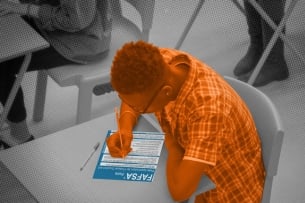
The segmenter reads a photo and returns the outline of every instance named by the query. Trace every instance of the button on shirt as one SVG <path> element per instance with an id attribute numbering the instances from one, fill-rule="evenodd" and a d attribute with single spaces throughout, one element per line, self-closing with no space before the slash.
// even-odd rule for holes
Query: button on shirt
<path id="1" fill-rule="evenodd" d="M 167 48 L 160 48 L 161 53 L 168 64 L 173 65 L 185 64 L 189 67 L 188 76 L 179 93 L 176 100 L 168 104 L 161 112 L 157 112 L 156 115 L 166 136 L 173 136 L 185 151 L 184 158 L 190 160 L 204 163 L 210 166 L 206 174 L 216 184 L 216 189 L 206 192 L 197 197 L 196 202 L 224 202 L 229 203 L 233 202 L 244 203 L 260 202 L 262 196 L 265 174 L 262 158 L 261 145 L 259 137 L 257 133 L 253 119 L 247 107 L 243 101 L 224 79 L 211 68 L 187 53 Z"/>

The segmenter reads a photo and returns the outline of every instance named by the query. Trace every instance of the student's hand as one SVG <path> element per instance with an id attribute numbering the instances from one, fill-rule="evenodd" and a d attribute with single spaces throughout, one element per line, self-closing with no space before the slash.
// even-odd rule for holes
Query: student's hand
<path id="1" fill-rule="evenodd" d="M 121 132 L 121 136 L 120 133 L 116 132 L 107 138 L 107 144 L 109 151 L 109 152 L 112 157 L 123 158 L 128 155 L 128 153 L 132 150 L 131 146 L 131 142 L 133 138 L 133 136 L 131 133 L 127 133 Z"/>

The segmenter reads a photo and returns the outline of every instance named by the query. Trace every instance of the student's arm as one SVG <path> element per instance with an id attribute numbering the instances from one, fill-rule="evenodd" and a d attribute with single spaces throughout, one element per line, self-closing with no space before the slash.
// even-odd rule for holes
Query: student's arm
<path id="1" fill-rule="evenodd" d="M 63 30 L 69 32 L 76 32 L 81 30 L 91 24 L 94 18 L 96 11 L 97 0 L 82 1 L 84 0 L 61 0 L 60 5 L 54 6 L 47 4 L 38 5 L 29 3 L 19 3 L 13 2 L 6 0 L 2 0 L 0 3 L 0 16 L 9 13 L 14 13 L 31 17 L 35 18 L 39 20 L 44 29 L 52 31 L 55 30 Z"/>
<path id="2" fill-rule="evenodd" d="M 77 32 L 82 30 L 91 24 L 94 18 L 97 11 L 97 0 L 61 0 L 59 5 L 55 6 L 48 4 L 41 4 L 39 7 L 38 14 L 39 18 L 38 19 L 45 30 L 53 31 L 54 30 L 62 30 L 68 32 Z"/>
<path id="3" fill-rule="evenodd" d="M 172 162 L 172 168 L 167 168 L 167 175 L 168 187 L 171 195 L 174 200 L 179 202 L 182 201 L 189 199 L 194 192 L 195 192 L 202 177 L 209 166 L 203 163 L 187 160 L 182 160 L 181 162 L 174 164 Z"/>
<path id="4" fill-rule="evenodd" d="M 177 201 L 183 201 L 187 199 L 196 191 L 197 187 L 201 180 L 202 176 L 207 174 L 216 164 L 217 160 L 217 155 L 221 150 L 219 147 L 225 119 L 224 114 L 223 105 L 221 97 L 213 97 L 207 96 L 205 105 L 204 105 L 197 109 L 194 109 L 193 114 L 187 119 L 187 126 L 188 146 L 186 146 L 184 151 L 173 137 L 165 137 L 173 139 L 168 139 L 166 145 L 168 149 L 167 174 L 168 187 L 173 199 Z"/>
<path id="5" fill-rule="evenodd" d="M 39 6 L 38 6 L 31 4 L 26 4 L 28 3 L 23 4 L 15 2 L 5 0 L 1 0 L 3 1 L 0 1 L 0 16 L 5 15 L 11 13 L 13 13 L 21 15 L 25 15 L 33 17 L 38 17 L 38 14 Z"/>
<path id="6" fill-rule="evenodd" d="M 180 202 L 188 199 L 196 190 L 199 183 L 201 179 L 204 174 L 204 172 L 208 170 L 210 166 L 206 164 L 200 162 L 189 160 L 183 159 L 184 151 L 173 138 L 169 137 L 169 134 L 166 138 L 165 143 L 168 150 L 168 155 L 166 171 L 168 188 L 171 195 L 174 200 Z"/>
<path id="7" fill-rule="evenodd" d="M 130 107 L 122 101 L 120 111 L 120 124 L 121 130 L 123 130 L 127 132 L 132 132 L 132 131 L 134 127 L 137 123 L 138 117 L 139 117 L 139 113 L 136 112 Z"/>
<path id="8" fill-rule="evenodd" d="M 116 157 L 123 157 L 127 155 L 132 149 L 131 148 L 131 142 L 133 138 L 132 131 L 137 122 L 137 120 L 139 116 L 140 115 L 131 108 L 129 106 L 122 102 L 121 104 L 120 113 L 119 123 L 120 129 L 120 133 L 116 133 L 110 136 L 107 140 L 107 145 L 111 156 Z"/>

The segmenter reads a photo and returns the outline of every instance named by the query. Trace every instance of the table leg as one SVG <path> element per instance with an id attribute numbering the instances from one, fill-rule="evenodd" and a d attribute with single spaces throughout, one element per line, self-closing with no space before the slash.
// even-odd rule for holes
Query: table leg
<path id="1" fill-rule="evenodd" d="M 4 106 L 3 111 L 0 118 L 0 130 L 1 130 L 7 116 L 12 105 L 18 90 L 20 88 L 23 77 L 26 71 L 31 60 L 31 58 L 32 54 L 30 53 L 26 55 L 25 56 L 25 57 L 22 64 L 16 79 L 11 90 L 8 98 L 5 105 Z"/>

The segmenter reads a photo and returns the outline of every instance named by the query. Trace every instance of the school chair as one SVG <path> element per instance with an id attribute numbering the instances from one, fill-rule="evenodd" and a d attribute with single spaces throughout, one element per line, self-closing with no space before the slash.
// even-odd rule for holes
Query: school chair
<path id="1" fill-rule="evenodd" d="M 276 108 L 270 99 L 264 93 L 252 86 L 244 82 L 238 80 L 231 77 L 225 76 L 225 79 L 231 86 L 240 96 L 244 100 L 251 112 L 257 128 L 261 141 L 264 166 L 265 166 L 266 175 L 263 192 L 262 203 L 270 203 L 273 178 L 276 176 L 278 168 L 281 149 L 282 147 L 284 132 L 283 126 L 279 115 Z M 213 184 L 208 178 L 204 176 L 204 180 L 201 181 L 197 190 L 188 201 L 188 203 L 194 203 L 195 197 L 199 194 L 207 191 L 213 188 Z"/>
<path id="2" fill-rule="evenodd" d="M 249 84 L 243 82 L 233 78 L 225 76 L 226 81 L 230 84 L 246 103 L 252 114 L 254 120 L 261 140 L 262 146 L 263 159 L 266 173 L 263 195 L 261 203 L 269 203 L 271 196 L 272 184 L 274 176 L 276 176 L 278 168 L 281 150 L 283 141 L 284 133 L 283 125 L 280 117 L 278 112 L 276 108 L 268 96 L 267 96 L 262 92 Z"/>
<path id="3" fill-rule="evenodd" d="M 100 60 L 94 63 L 83 65 L 68 65 L 55 68 L 48 70 L 39 71 L 37 77 L 36 91 L 33 116 L 33 120 L 37 122 L 41 121 L 43 118 L 47 85 L 48 76 L 54 80 L 59 86 L 63 87 L 74 86 L 78 87 L 78 92 L 77 113 L 76 124 L 78 124 L 90 120 L 91 116 L 92 97 L 94 88 L 101 86 L 109 86 L 106 90 L 100 94 L 106 93 L 112 91 L 109 83 L 110 79 L 110 69 L 113 57 L 118 49 L 125 43 L 130 41 L 141 40 L 149 41 L 149 33 L 152 26 L 153 15 L 154 11 L 155 0 L 147 0 L 143 1 L 135 0 L 115 0 L 111 0 L 112 11 L 113 15 L 112 26 L 112 35 L 110 45 L 110 49 L 108 55 Z M 139 13 L 135 13 L 132 17 L 134 19 L 130 19 L 124 15 L 124 11 L 128 12 L 131 10 L 135 10 Z M 140 16 L 141 24 L 137 22 L 135 16 Z M 122 7 L 122 3 L 129 6 Z M 124 10 L 129 8 L 129 11 Z"/>

